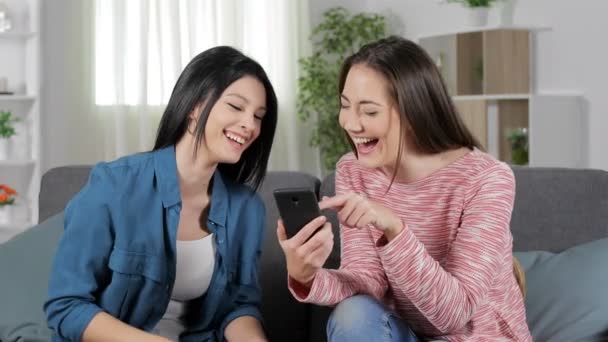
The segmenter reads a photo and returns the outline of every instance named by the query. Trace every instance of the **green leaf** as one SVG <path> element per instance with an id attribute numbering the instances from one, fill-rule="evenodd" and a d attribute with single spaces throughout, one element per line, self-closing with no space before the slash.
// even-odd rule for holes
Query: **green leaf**
<path id="1" fill-rule="evenodd" d="M 0 138 L 4 138 L 8 139 L 16 134 L 13 124 L 20 120 L 17 118 L 12 116 L 12 113 L 9 111 L 0 111 Z"/>

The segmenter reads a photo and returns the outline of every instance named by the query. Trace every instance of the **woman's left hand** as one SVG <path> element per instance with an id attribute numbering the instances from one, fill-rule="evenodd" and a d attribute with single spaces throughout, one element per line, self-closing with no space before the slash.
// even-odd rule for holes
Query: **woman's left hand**
<path id="1" fill-rule="evenodd" d="M 394 213 L 389 209 L 382 206 L 368 199 L 364 196 L 353 192 L 331 197 L 324 197 L 319 204 L 321 209 L 334 208 L 338 213 L 338 218 L 343 225 L 353 228 L 363 228 L 372 225 L 376 228 L 383 231 L 389 240 L 401 232 L 404 229 L 402 220 Z"/>

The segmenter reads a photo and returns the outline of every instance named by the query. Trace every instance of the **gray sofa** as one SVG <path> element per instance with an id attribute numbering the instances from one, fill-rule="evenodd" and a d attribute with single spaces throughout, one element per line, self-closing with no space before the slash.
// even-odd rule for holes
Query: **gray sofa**
<path id="1" fill-rule="evenodd" d="M 528 279 L 528 292 L 526 303 L 528 321 L 536 341 L 603 341 L 608 340 L 608 230 L 608 172 L 593 170 L 515 168 L 517 192 L 511 227 L 514 235 L 514 248 L 526 271 Z M 90 166 L 56 168 L 48 171 L 42 178 L 40 197 L 40 225 L 29 230 L 0 247 L 0 277 L 11 280 L 0 285 L 0 304 L 4 301 L 9 305 L 0 305 L 0 341 L 43 340 L 49 336 L 40 307 L 44 298 L 51 257 L 62 229 L 61 213 L 66 203 L 86 182 Z M 315 189 L 321 196 L 334 194 L 333 175 L 328 176 L 323 182 L 307 174 L 292 172 L 271 172 L 259 192 L 266 204 L 268 226 L 263 251 L 260 274 L 264 297 L 262 310 L 271 341 L 324 341 L 325 324 L 330 309 L 295 302 L 287 290 L 284 258 L 276 240 L 275 225 L 278 214 L 272 196 L 273 189 L 281 187 L 307 187 Z M 339 243 L 337 232 L 335 247 L 326 267 L 336 268 L 339 264 Z M 25 267 L 15 269 L 14 263 L 19 263 Z M 336 227 L 335 216 L 330 218 Z"/>

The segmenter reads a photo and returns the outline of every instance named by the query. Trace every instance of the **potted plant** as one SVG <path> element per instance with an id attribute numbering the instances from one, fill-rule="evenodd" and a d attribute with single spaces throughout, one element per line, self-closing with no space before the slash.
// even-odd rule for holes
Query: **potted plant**
<path id="1" fill-rule="evenodd" d="M 16 134 L 13 124 L 19 120 L 11 115 L 13 114 L 9 111 L 0 111 L 0 160 L 8 159 L 9 151 L 9 139 Z"/>
<path id="2" fill-rule="evenodd" d="M 484 26 L 487 24 L 487 20 L 489 9 L 496 0 L 447 0 L 448 3 L 460 3 L 469 8 L 469 23 L 475 26 Z"/>
<path id="3" fill-rule="evenodd" d="M 509 141 L 511 149 L 511 160 L 513 164 L 518 165 L 527 165 L 529 158 L 528 159 L 529 154 L 528 133 L 527 128 L 517 128 L 512 130 L 511 130 L 507 137 L 508 142 Z"/>
<path id="4" fill-rule="evenodd" d="M 0 184 L 0 224 L 10 224 L 12 217 L 11 212 L 12 206 L 15 201 L 17 195 L 18 195 L 16 191 L 12 188 L 5 184 Z"/>
<path id="5" fill-rule="evenodd" d="M 342 64 L 345 58 L 357 51 L 365 44 L 387 36 L 387 27 L 385 19 L 382 15 L 370 13 L 363 13 L 352 15 L 344 8 L 339 7 L 331 9 L 324 13 L 322 22 L 314 28 L 310 37 L 313 47 L 313 52 L 311 56 L 299 60 L 301 75 L 298 80 L 298 86 L 297 109 L 299 118 L 303 121 L 314 120 L 314 125 L 310 145 L 319 148 L 321 154 L 323 167 L 327 170 L 333 170 L 338 159 L 350 149 L 344 133 L 338 122 L 339 105 L 338 82 L 338 75 Z"/>

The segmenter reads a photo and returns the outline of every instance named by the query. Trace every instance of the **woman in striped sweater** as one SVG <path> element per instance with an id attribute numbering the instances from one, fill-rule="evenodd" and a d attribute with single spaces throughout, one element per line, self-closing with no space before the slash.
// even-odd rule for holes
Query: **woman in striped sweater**
<path id="1" fill-rule="evenodd" d="M 515 189 L 513 173 L 508 166 L 482 151 L 479 144 L 460 119 L 438 71 L 430 57 L 416 43 L 397 37 L 391 37 L 367 45 L 344 62 L 339 82 L 341 108 L 338 119 L 354 150 L 338 162 L 335 175 L 336 196 L 322 199 L 319 206 L 337 210 L 341 228 L 341 266 L 337 271 L 321 268 L 333 247 L 331 228 L 324 217 L 313 220 L 291 239 L 287 239 L 281 221 L 277 229 L 278 238 L 286 256 L 290 289 L 297 300 L 335 307 L 328 323 L 327 332 L 329 341 L 415 341 L 436 340 L 459 341 L 532 341 L 526 322 L 522 292 L 513 271 L 512 236 L 509 228 Z"/>

